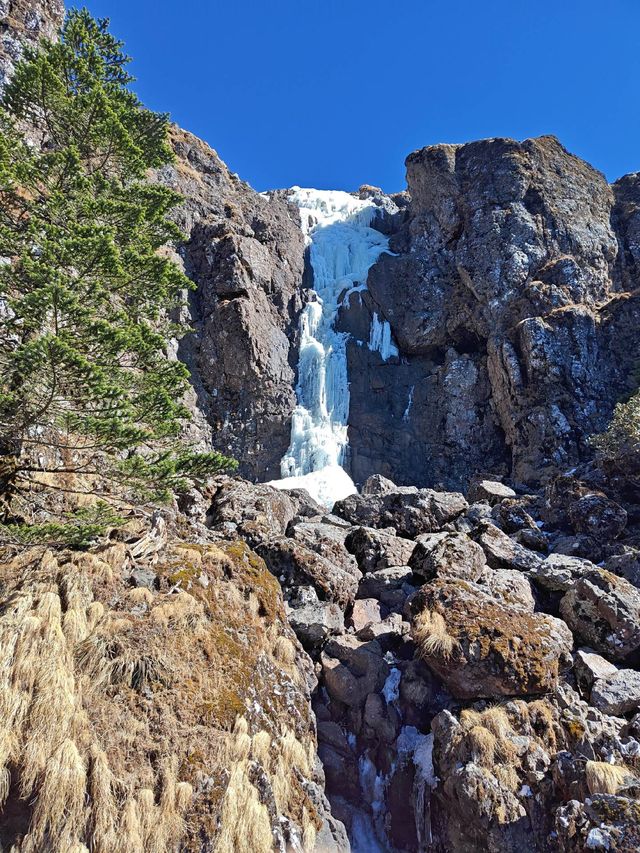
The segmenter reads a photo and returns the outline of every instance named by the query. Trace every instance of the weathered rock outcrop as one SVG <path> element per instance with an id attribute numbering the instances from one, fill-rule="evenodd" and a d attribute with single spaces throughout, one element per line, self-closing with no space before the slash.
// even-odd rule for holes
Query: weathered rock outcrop
<path id="1" fill-rule="evenodd" d="M 195 331 L 182 340 L 178 354 L 191 368 L 196 399 L 193 406 L 206 421 L 201 427 L 215 448 L 240 459 L 240 472 L 253 479 L 266 480 L 280 477 L 280 461 L 289 444 L 291 416 L 296 400 L 294 388 L 299 314 L 303 304 L 303 240 L 297 209 L 287 203 L 285 194 L 260 195 L 233 174 L 208 145 L 185 131 L 175 128 L 171 132 L 176 161 L 161 170 L 157 179 L 185 196 L 175 216 L 187 239 L 180 252 L 187 273 L 197 286 L 190 300 L 190 316 L 185 318 Z"/>
<path id="2" fill-rule="evenodd" d="M 55 39 L 63 20 L 65 10 L 63 0 L 0 0 L 0 92 L 12 74 L 15 64 L 22 56 L 24 44 L 36 45 L 43 38 L 51 40 Z"/>
<path id="3" fill-rule="evenodd" d="M 384 254 L 368 273 L 369 307 L 390 323 L 401 357 L 384 360 L 361 345 L 349 349 L 351 385 L 350 437 L 352 474 L 360 482 L 375 471 L 405 483 L 459 487 L 477 470 L 503 471 L 519 481 L 536 482 L 590 454 L 585 438 L 603 427 L 616 400 L 624 390 L 635 356 L 640 301 L 637 296 L 637 238 L 640 203 L 640 177 L 632 174 L 610 188 L 603 176 L 548 136 L 521 142 L 499 138 L 462 145 L 437 145 L 414 152 L 406 159 L 410 203 L 390 222 L 392 254 Z M 354 307 L 352 329 L 357 335 L 361 304 Z"/>

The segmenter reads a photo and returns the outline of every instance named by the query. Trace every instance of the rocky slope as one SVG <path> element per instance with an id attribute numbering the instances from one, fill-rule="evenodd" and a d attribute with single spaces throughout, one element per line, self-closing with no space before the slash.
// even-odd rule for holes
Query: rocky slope
<path id="1" fill-rule="evenodd" d="M 637 547 L 639 506 L 620 497 L 621 480 L 608 480 L 599 469 L 585 468 L 576 476 L 561 476 L 543 492 L 515 491 L 499 482 L 475 479 L 467 495 L 400 486 L 374 475 L 360 493 L 338 502 L 330 514 L 299 493 L 288 494 L 230 479 L 219 481 L 207 518 L 212 530 L 245 541 L 261 555 L 284 589 L 289 621 L 315 664 L 320 683 L 314 695 L 319 744 L 333 814 L 346 824 L 354 850 L 396 853 L 470 851 L 636 850 L 639 840 L 636 823 L 640 785 L 640 552 Z"/>

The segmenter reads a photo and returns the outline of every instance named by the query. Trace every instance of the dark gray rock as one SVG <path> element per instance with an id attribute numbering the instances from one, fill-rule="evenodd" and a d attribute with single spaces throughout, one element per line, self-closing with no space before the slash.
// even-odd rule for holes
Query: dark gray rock
<path id="1" fill-rule="evenodd" d="M 560 605 L 561 616 L 581 641 L 613 660 L 622 660 L 640 647 L 640 591 L 625 580 L 602 570 L 597 569 L 586 574 L 575 582 L 563 598 Z"/>
<path id="2" fill-rule="evenodd" d="M 414 572 L 427 580 L 437 577 L 456 577 L 476 582 L 482 574 L 486 563 L 484 552 L 481 546 L 462 533 L 435 533 L 418 536 L 416 546 L 408 563 Z"/>
<path id="3" fill-rule="evenodd" d="M 399 536 L 411 539 L 423 533 L 438 531 L 447 523 L 454 520 L 467 509 L 468 505 L 462 494 L 449 492 L 440 492 L 429 489 L 419 489 L 407 487 L 399 487 L 396 491 L 381 495 L 364 495 L 354 494 L 336 503 L 332 511 L 353 524 L 377 528 L 394 527 Z"/>
<path id="4" fill-rule="evenodd" d="M 614 673 L 596 680 L 592 687 L 590 701 L 593 705 L 604 713 L 616 716 L 637 712 L 640 708 L 640 673 L 634 670 L 622 669 Z"/>
<path id="5" fill-rule="evenodd" d="M 490 524 L 485 524 L 480 526 L 477 538 L 485 553 L 489 566 L 498 569 L 502 568 L 529 571 L 535 569 L 542 561 L 541 556 L 523 547 L 494 525 Z"/>
<path id="6" fill-rule="evenodd" d="M 401 565 L 408 565 L 416 545 L 414 541 L 400 537 L 386 531 L 367 527 L 358 527 L 350 531 L 345 540 L 345 544 L 348 550 L 355 555 L 360 570 L 364 573 L 375 571 L 378 569 Z"/>

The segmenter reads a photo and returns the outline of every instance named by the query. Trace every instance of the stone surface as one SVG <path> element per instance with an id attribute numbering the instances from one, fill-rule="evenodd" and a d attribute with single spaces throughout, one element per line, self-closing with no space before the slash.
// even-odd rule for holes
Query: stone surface
<path id="1" fill-rule="evenodd" d="M 530 571 L 530 577 L 541 587 L 550 591 L 568 591 L 578 579 L 591 572 L 597 571 L 597 567 L 589 561 L 581 558 L 554 553 L 550 555 L 545 559 L 532 567 Z"/>
<path id="2" fill-rule="evenodd" d="M 531 613 L 520 607 L 506 607 L 504 602 L 485 593 L 475 584 L 437 580 L 422 587 L 411 603 L 413 634 L 425 662 L 441 679 L 454 696 L 463 699 L 493 698 L 544 693 L 556 686 L 559 670 L 572 648 L 571 633 L 563 622 L 543 614 Z M 434 627 L 426 632 L 423 628 L 425 614 Z"/>
<path id="3" fill-rule="evenodd" d="M 592 687 L 590 701 L 594 706 L 605 713 L 619 716 L 635 712 L 640 709 L 640 673 L 634 670 L 626 669 L 621 669 L 602 678 L 597 679 Z"/>
<path id="4" fill-rule="evenodd" d="M 533 613 L 535 609 L 535 601 L 530 582 L 524 574 L 518 570 L 502 569 L 491 569 L 486 567 L 478 580 L 479 586 L 484 589 L 495 598 L 504 601 L 506 605 L 521 607 Z"/>
<path id="5" fill-rule="evenodd" d="M 354 494 L 336 503 L 333 510 L 337 514 L 355 525 L 363 525 L 376 528 L 393 527 L 399 536 L 411 539 L 421 534 L 439 530 L 447 523 L 453 520 L 466 510 L 468 505 L 462 494 L 406 487 L 400 487 L 395 491 L 380 495 L 366 495 Z"/>
<path id="6" fill-rule="evenodd" d="M 394 601 L 393 593 L 401 592 L 405 585 L 410 584 L 413 577 L 413 573 L 410 567 L 391 567 L 367 574 L 360 583 L 358 590 L 357 597 L 367 599 L 372 598 L 381 601 Z"/>
<path id="7" fill-rule="evenodd" d="M 623 507 L 603 495 L 589 494 L 584 496 L 569 506 L 569 519 L 576 533 L 599 537 L 609 540 L 617 538 L 624 529 L 627 522 L 627 514 Z"/>
<path id="8" fill-rule="evenodd" d="M 346 536 L 345 544 L 349 551 L 355 555 L 359 567 L 363 573 L 372 572 L 378 569 L 401 565 L 408 565 L 416 545 L 414 541 L 394 535 L 385 531 L 367 527 L 357 527 Z"/>
<path id="9" fill-rule="evenodd" d="M 269 569 L 280 581 L 285 590 L 312 583 L 321 598 L 331 600 L 345 609 L 354 599 L 358 588 L 360 573 L 357 568 L 348 571 L 300 543 L 284 536 L 261 543 L 255 550 L 265 561 Z"/>
<path id="10" fill-rule="evenodd" d="M 358 598 L 353 605 L 350 620 L 353 628 L 356 633 L 361 632 L 363 628 L 371 623 L 380 623 L 386 614 L 386 608 L 375 598 Z"/>
<path id="11" fill-rule="evenodd" d="M 382 656 L 382 649 L 376 641 L 363 642 L 350 635 L 328 640 L 321 657 L 322 668 L 325 686 L 331 698 L 349 707 L 359 707 L 364 705 L 368 695 L 381 690 L 389 673 L 389 668 Z"/>
<path id="12" fill-rule="evenodd" d="M 280 461 L 290 442 L 291 414 L 296 403 L 294 388 L 299 316 L 305 292 L 302 288 L 304 245 L 297 212 L 282 194 L 261 195 L 234 175 L 207 144 L 187 132 L 174 127 L 171 140 L 177 159 L 157 172 L 157 180 L 184 195 L 185 202 L 176 210 L 176 221 L 188 238 L 180 252 L 185 270 L 198 287 L 190 302 L 189 316 L 184 318 L 195 330 L 181 341 L 178 356 L 190 367 L 196 399 L 193 406 L 205 417 L 205 439 L 219 450 L 239 459 L 241 473 L 253 479 L 267 480 L 280 478 Z"/>
<path id="13" fill-rule="evenodd" d="M 490 524 L 482 524 L 476 537 L 485 552 L 488 564 L 493 568 L 498 568 L 514 569 L 522 571 L 529 571 L 535 569 L 542 561 L 540 555 L 529 550 L 520 545 L 494 525 Z"/>
<path id="14" fill-rule="evenodd" d="M 383 362 L 378 354 L 354 343 L 348 350 L 351 397 L 349 432 L 352 472 L 358 482 L 377 472 L 398 482 L 462 487 L 476 471 L 489 471 L 524 482 L 543 481 L 589 455 L 588 436 L 603 428 L 624 387 L 635 356 L 634 323 L 639 319 L 640 299 L 637 295 L 640 178 L 633 174 L 609 187 L 603 175 L 565 150 L 554 136 L 526 140 L 490 139 L 463 145 L 436 145 L 413 152 L 406 160 L 410 203 L 388 223 L 394 255 L 384 254 L 369 272 L 367 300 L 355 300 L 341 322 L 365 344 L 372 311 L 388 321 L 402 357 Z M 622 290 L 634 295 L 618 299 Z"/>
<path id="15" fill-rule="evenodd" d="M 482 574 L 486 563 L 482 547 L 462 533 L 435 533 L 418 536 L 409 564 L 415 573 L 428 580 L 438 577 L 461 578 L 476 582 Z"/>
<path id="16" fill-rule="evenodd" d="M 472 502 L 481 501 L 486 501 L 492 506 L 508 498 L 515 498 L 516 494 L 514 490 L 500 482 L 486 479 L 474 479 L 470 485 L 467 494 L 468 499 Z"/>
<path id="17" fill-rule="evenodd" d="M 298 638 L 307 650 L 316 650 L 329 636 L 344 633 L 344 620 L 343 611 L 336 603 L 329 601 L 320 601 L 314 587 L 298 587 L 287 603 L 287 613 L 289 621 Z"/>
<path id="18" fill-rule="evenodd" d="M 578 649 L 574 655 L 574 670 L 579 686 L 589 692 L 595 681 L 607 678 L 614 675 L 618 672 L 618 668 L 601 656 L 589 649 Z"/>
<path id="19" fill-rule="evenodd" d="M 602 570 L 595 570 L 578 579 L 565 595 L 560 603 L 560 612 L 563 619 L 581 640 L 599 652 L 614 660 L 622 660 L 640 647 L 640 591 L 623 579 Z"/>
<path id="20" fill-rule="evenodd" d="M 5 84 L 11 76 L 16 62 L 21 58 L 24 44 L 33 45 L 43 38 L 55 40 L 64 18 L 65 8 L 62 0 L 4 0 L 0 5 L 0 92 L 4 89 Z"/>

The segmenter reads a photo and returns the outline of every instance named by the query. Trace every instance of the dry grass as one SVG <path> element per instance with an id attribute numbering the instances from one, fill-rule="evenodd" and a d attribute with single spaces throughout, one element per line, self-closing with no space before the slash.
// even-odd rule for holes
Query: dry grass
<path id="1" fill-rule="evenodd" d="M 633 775 L 627 768 L 603 762 L 587 761 L 585 770 L 586 782 L 590 795 L 601 794 L 607 794 L 616 795 L 633 781 Z"/>
<path id="2" fill-rule="evenodd" d="M 457 645 L 457 641 L 448 633 L 446 623 L 443 616 L 435 611 L 424 610 L 415 617 L 412 630 L 414 640 L 418 646 L 421 655 L 425 658 L 435 656 L 447 659 L 451 657 Z"/>
<path id="3" fill-rule="evenodd" d="M 127 554 L 120 544 L 96 554 L 56 554 L 35 548 L 0 566 L 0 822 L 0 848 L 17 853 L 88 851 L 95 853 L 161 853 L 200 850 L 202 834 L 214 840 L 216 851 L 251 853 L 273 850 L 281 831 L 278 814 L 286 815 L 310 845 L 319 819 L 301 784 L 312 772 L 315 743 L 303 678 L 296 668 L 296 643 L 287 625 L 277 585 L 256 556 L 235 542 L 228 553 L 217 547 L 197 546 L 168 552 L 160 568 L 160 591 L 129 589 L 123 579 Z M 2 816 L 18 811 L 25 816 L 20 828 Z"/>

